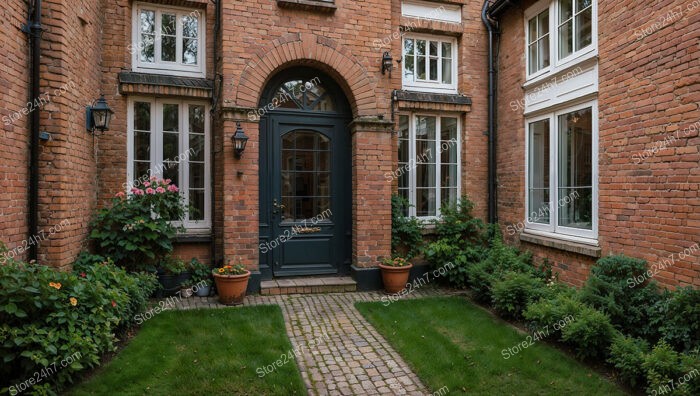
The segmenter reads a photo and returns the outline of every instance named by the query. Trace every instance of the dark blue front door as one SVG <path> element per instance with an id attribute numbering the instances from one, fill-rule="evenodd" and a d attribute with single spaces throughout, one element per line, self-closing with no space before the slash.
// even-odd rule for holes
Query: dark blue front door
<path id="1" fill-rule="evenodd" d="M 272 277 L 320 274 L 343 274 L 349 271 L 351 232 L 351 173 L 350 140 L 347 128 L 347 105 L 337 86 L 328 78 L 308 69 L 298 69 L 283 73 L 281 81 L 276 79 L 267 97 L 273 108 L 262 117 L 260 127 L 261 138 L 260 163 L 260 249 L 261 271 L 266 278 Z"/>

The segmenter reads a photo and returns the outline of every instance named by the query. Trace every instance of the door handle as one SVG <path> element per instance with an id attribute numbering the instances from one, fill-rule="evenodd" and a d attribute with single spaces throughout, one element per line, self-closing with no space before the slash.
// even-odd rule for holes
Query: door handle
<path id="1" fill-rule="evenodd" d="M 273 204 L 272 202 L 273 208 L 273 213 L 275 214 L 279 213 L 279 211 L 284 209 L 287 207 L 283 204 L 279 204 L 277 200 L 278 199 L 273 199 Z"/>

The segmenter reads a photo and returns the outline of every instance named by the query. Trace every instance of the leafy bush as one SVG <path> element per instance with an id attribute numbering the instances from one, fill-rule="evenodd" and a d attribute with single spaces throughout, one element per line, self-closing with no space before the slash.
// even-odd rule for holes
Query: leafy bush
<path id="1" fill-rule="evenodd" d="M 493 239 L 491 248 L 488 251 L 486 258 L 477 264 L 467 268 L 468 283 L 473 292 L 474 299 L 482 303 L 490 303 L 492 300 L 491 290 L 495 281 L 503 278 L 504 274 L 509 271 L 528 274 L 534 274 L 536 270 L 532 265 L 532 256 L 528 253 L 522 254 L 516 249 L 504 243 L 502 239 L 499 231 L 497 231 Z"/>
<path id="2" fill-rule="evenodd" d="M 190 267 L 192 271 L 192 277 L 191 281 L 194 285 L 198 284 L 203 281 L 208 284 L 212 284 L 212 269 L 207 265 L 201 262 L 195 258 L 193 258 L 190 263 Z"/>
<path id="3" fill-rule="evenodd" d="M 463 288 L 467 286 L 468 274 L 467 268 L 483 260 L 487 252 L 486 243 L 486 226 L 481 219 L 475 218 L 472 213 L 473 204 L 465 195 L 455 205 L 447 205 L 441 208 L 441 216 L 435 223 L 436 240 L 425 247 L 424 251 L 426 259 L 434 266 L 439 267 L 451 262 L 453 265 L 444 278 L 453 286 Z"/>
<path id="4" fill-rule="evenodd" d="M 408 211 L 410 205 L 407 199 L 395 194 L 391 197 L 392 209 L 392 238 L 391 243 L 393 255 L 400 255 L 409 259 L 418 255 L 423 243 L 422 224 L 416 217 L 409 217 L 405 215 Z"/>
<path id="5" fill-rule="evenodd" d="M 579 308 L 578 312 L 572 313 L 574 320 L 565 326 L 561 331 L 562 336 L 561 339 L 572 346 L 580 358 L 603 358 L 607 356 L 609 352 L 609 347 L 617 332 L 613 326 L 608 316 L 602 312 L 588 306 L 582 304 Z"/>
<path id="6" fill-rule="evenodd" d="M 134 188 L 129 196 L 119 193 L 112 201 L 111 206 L 99 210 L 91 225 L 92 230 L 90 238 L 104 255 L 112 258 L 116 264 L 131 271 L 153 271 L 159 259 L 173 251 L 172 239 L 178 230 L 170 222 L 183 220 L 186 208 L 176 186 L 170 183 L 170 180 L 158 180 L 154 177 L 148 182 L 144 183 L 146 190 Z"/>
<path id="7" fill-rule="evenodd" d="M 523 313 L 523 317 L 528 321 L 528 326 L 534 331 L 545 328 L 552 328 L 555 323 L 559 323 L 566 320 L 566 318 L 575 318 L 583 310 L 585 306 L 578 298 L 574 289 L 565 289 L 553 298 L 549 299 L 543 299 L 528 305 Z M 554 329 L 553 338 L 561 338 L 561 329 Z"/>
<path id="8" fill-rule="evenodd" d="M 671 293 L 667 293 L 662 301 L 657 304 L 657 311 L 659 315 L 659 329 L 662 339 L 679 351 L 689 351 L 695 349 L 700 348 L 700 290 L 689 287 L 680 288 Z"/>
<path id="9" fill-rule="evenodd" d="M 600 259 L 593 267 L 590 276 L 582 290 L 582 300 L 588 304 L 600 310 L 609 315 L 613 324 L 624 333 L 647 339 L 656 339 L 657 328 L 648 325 L 652 321 L 650 308 L 659 300 L 660 296 L 657 286 L 652 282 L 636 285 L 632 280 L 643 275 L 647 270 L 646 261 L 624 256 L 611 256 Z"/>
<path id="10" fill-rule="evenodd" d="M 664 394 L 673 392 L 674 395 L 696 395 L 700 394 L 700 361 L 696 355 L 685 355 L 674 351 L 670 345 L 663 340 L 654 347 L 650 353 L 646 355 L 642 364 L 648 383 L 647 394 Z"/>
<path id="11" fill-rule="evenodd" d="M 114 350 L 115 332 L 130 323 L 133 312 L 144 307 L 147 296 L 152 292 L 153 278 L 143 275 L 133 276 L 114 266 L 107 264 L 89 265 L 91 257 L 81 256 L 75 272 L 60 272 L 41 265 L 23 263 L 11 260 L 0 267 L 0 354 L 3 358 L 3 363 L 0 367 L 0 389 L 28 380 L 43 369 L 50 367 L 55 368 L 55 373 L 42 379 L 41 387 L 32 389 L 38 392 L 42 389 L 60 389 L 80 371 L 98 364 L 101 354 Z M 70 358 L 70 364 L 61 369 L 61 362 Z"/>
<path id="12" fill-rule="evenodd" d="M 507 318 L 518 319 L 522 318 L 522 313 L 530 302 L 535 301 L 544 295 L 546 287 L 545 283 L 540 279 L 525 273 L 508 272 L 503 275 L 503 280 L 499 280 L 494 283 L 491 291 L 493 304 L 494 308 L 503 316 Z"/>
<path id="13" fill-rule="evenodd" d="M 618 370 L 620 379 L 625 383 L 633 387 L 643 385 L 646 381 L 643 369 L 643 365 L 646 355 L 649 350 L 649 344 L 643 339 L 620 335 L 615 338 L 610 349 L 610 355 L 608 362 L 614 366 Z"/>

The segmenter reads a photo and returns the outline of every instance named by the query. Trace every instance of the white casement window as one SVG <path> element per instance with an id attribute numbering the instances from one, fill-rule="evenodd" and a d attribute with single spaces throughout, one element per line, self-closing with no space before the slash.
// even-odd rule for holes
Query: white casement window
<path id="1" fill-rule="evenodd" d="M 597 161 L 598 153 L 598 117 L 597 102 L 594 101 L 526 120 L 526 165 L 526 200 L 527 204 L 526 225 L 528 229 L 581 239 L 594 241 L 597 237 L 598 189 L 597 185 L 598 171 Z"/>
<path id="2" fill-rule="evenodd" d="M 410 35 L 403 38 L 402 80 L 404 89 L 440 93 L 457 93 L 457 44 L 456 39 L 452 38 L 418 35 Z"/>
<path id="3" fill-rule="evenodd" d="M 558 68 L 566 67 L 582 58 L 595 55 L 597 48 L 597 4 L 595 0 L 542 0 L 525 11 L 526 62 L 528 79 L 532 79 L 550 71 L 556 72 Z"/>
<path id="4" fill-rule="evenodd" d="M 129 190 L 133 187 L 144 189 L 143 182 L 148 180 L 151 176 L 172 180 L 190 207 L 182 225 L 192 232 L 209 230 L 211 225 L 210 141 L 209 134 L 210 127 L 209 108 L 207 103 L 186 101 L 171 99 L 133 98 L 129 100 L 128 119 L 128 150 L 127 185 Z"/>
<path id="5" fill-rule="evenodd" d="M 134 71 L 195 77 L 205 77 L 205 20 L 204 11 L 192 9 L 173 7 L 163 7 L 149 3 L 136 3 L 134 8 L 133 39 L 129 49 L 133 55 Z"/>
<path id="6" fill-rule="evenodd" d="M 456 203 L 460 194 L 460 163 L 461 131 L 460 118 L 455 116 L 417 114 L 399 115 L 399 142 L 398 151 L 399 163 L 394 175 L 398 178 L 398 193 L 408 200 L 411 205 L 407 215 L 428 219 L 439 216 L 441 205 Z"/>

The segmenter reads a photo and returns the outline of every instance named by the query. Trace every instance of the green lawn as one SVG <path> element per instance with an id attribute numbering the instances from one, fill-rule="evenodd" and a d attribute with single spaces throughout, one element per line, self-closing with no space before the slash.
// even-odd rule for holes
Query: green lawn
<path id="1" fill-rule="evenodd" d="M 625 395 L 621 389 L 563 352 L 540 341 L 519 351 L 505 360 L 503 351 L 522 343 L 527 336 L 493 317 L 464 298 L 452 297 L 402 300 L 387 306 L 382 303 L 356 303 L 358 309 L 404 358 L 428 387 L 435 391 L 447 386 L 450 394 L 495 395 Z"/>
<path id="2" fill-rule="evenodd" d="M 112 360 L 87 380 L 69 391 L 70 395 L 225 395 L 304 395 L 306 391 L 294 358 L 260 379 L 263 370 L 256 371 L 259 367 L 271 365 L 293 349 L 286 335 L 284 323 L 280 308 L 274 305 L 213 310 L 173 311 L 164 312 L 145 322 L 136 337 Z"/>

